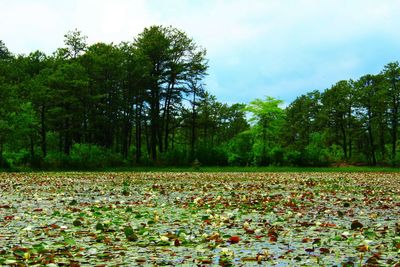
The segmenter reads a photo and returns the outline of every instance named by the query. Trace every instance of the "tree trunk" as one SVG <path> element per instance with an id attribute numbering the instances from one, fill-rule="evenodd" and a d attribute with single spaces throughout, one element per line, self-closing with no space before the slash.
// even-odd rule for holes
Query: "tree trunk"
<path id="1" fill-rule="evenodd" d="M 351 122 L 352 114 L 351 116 L 352 111 L 351 108 L 352 104 L 350 102 L 349 106 L 348 115 L 348 121 L 347 125 L 348 133 L 348 140 L 349 148 L 348 153 L 349 155 L 348 157 L 351 161 L 352 157 L 352 131 Z"/>
<path id="2" fill-rule="evenodd" d="M 136 147 L 136 163 L 140 163 L 142 154 L 141 152 L 142 142 L 142 131 L 141 122 L 142 104 L 138 104 L 140 105 L 136 108 L 136 129 L 135 133 Z"/>
<path id="3" fill-rule="evenodd" d="M 31 134 L 30 137 L 30 148 L 31 160 L 33 160 L 35 155 L 34 146 L 34 141 L 33 134 Z"/>
<path id="4" fill-rule="evenodd" d="M 64 154 L 69 155 L 70 153 L 71 148 L 72 144 L 71 135 L 70 131 L 71 131 L 70 127 L 70 123 L 68 118 L 66 118 L 65 121 L 65 125 L 64 142 Z"/>
<path id="5" fill-rule="evenodd" d="M 123 159 L 127 159 L 129 146 L 129 134 L 131 127 L 128 119 L 126 119 L 126 121 L 124 123 L 122 135 L 122 151 Z"/>
<path id="6" fill-rule="evenodd" d="M 349 144 L 349 149 L 348 151 L 350 161 L 352 158 L 352 137 L 350 133 L 348 144 Z"/>
<path id="7" fill-rule="evenodd" d="M 192 111 L 192 119 L 191 136 L 191 160 L 194 160 L 195 150 L 195 146 L 196 134 L 195 129 L 196 131 L 196 109 L 195 111 L 196 103 L 196 91 L 194 88 L 193 92 L 193 96 Z"/>
<path id="8" fill-rule="evenodd" d="M 3 157 L 3 145 L 4 147 L 3 142 L 4 141 L 0 140 L 0 168 L 2 167 L 6 167 L 1 165 L 3 165 L 3 161 L 5 164 L 5 159 Z"/>
<path id="9" fill-rule="evenodd" d="M 342 144 L 345 160 L 348 161 L 347 142 L 347 137 L 345 128 L 342 122 L 341 124 L 342 140 Z"/>
<path id="10" fill-rule="evenodd" d="M 168 101 L 167 106 L 165 118 L 165 121 L 164 125 L 165 129 L 164 142 L 164 150 L 167 151 L 168 149 L 168 141 L 169 133 L 170 115 L 170 101 Z"/>
<path id="11" fill-rule="evenodd" d="M 150 138 L 151 139 L 149 131 L 149 127 L 146 121 L 145 123 L 145 128 L 146 142 L 147 152 L 148 156 L 152 157 L 152 149 L 151 142 Z"/>
<path id="12" fill-rule="evenodd" d="M 263 144 L 262 155 L 262 160 L 261 164 L 262 166 L 266 165 L 266 140 L 267 142 L 266 137 L 266 130 L 267 124 L 264 120 L 262 125 L 263 129 L 262 127 Z"/>
<path id="13" fill-rule="evenodd" d="M 372 111 L 368 110 L 368 132 L 370 144 L 370 148 L 372 159 L 372 165 L 375 166 L 377 162 L 376 161 L 375 151 L 373 135 L 372 130 L 372 117 L 371 112 Z"/>
<path id="14" fill-rule="evenodd" d="M 156 111 L 156 99 L 155 92 L 152 92 L 152 98 L 151 109 L 150 114 L 151 112 L 150 132 L 150 142 L 151 156 L 154 161 L 157 159 L 157 130 L 158 126 L 157 117 L 158 115 Z"/>
<path id="15" fill-rule="evenodd" d="M 392 159 L 394 159 L 396 158 L 397 148 L 397 137 L 398 119 L 398 108 L 396 104 L 394 106 L 392 118 L 392 155 Z"/>
<path id="16" fill-rule="evenodd" d="M 172 77 L 172 81 L 169 84 L 167 89 L 165 102 L 164 106 L 163 119 L 164 123 L 165 121 L 164 127 L 165 131 L 164 140 L 164 150 L 167 151 L 168 149 L 168 142 L 170 127 L 169 128 L 170 123 L 171 103 L 171 101 L 174 89 L 175 83 L 175 77 Z"/>
<path id="17" fill-rule="evenodd" d="M 60 153 L 64 152 L 63 151 L 63 136 L 61 131 L 59 131 L 59 139 L 58 148 Z"/>
<path id="18" fill-rule="evenodd" d="M 392 159 L 396 159 L 397 149 L 397 139 L 398 121 L 399 103 L 400 99 L 399 98 L 397 85 L 396 80 L 392 80 L 393 91 L 392 102 L 393 107 L 392 122 Z"/>
<path id="19" fill-rule="evenodd" d="M 175 128 L 173 128 L 172 131 L 172 141 L 171 146 L 173 150 L 174 148 L 175 134 Z"/>
<path id="20" fill-rule="evenodd" d="M 385 125 L 382 120 L 381 120 L 379 124 L 379 134 L 380 148 L 381 152 L 382 160 L 385 160 L 386 156 L 385 145 L 385 132 L 384 127 Z"/>
<path id="21" fill-rule="evenodd" d="M 45 158 L 47 154 L 46 134 L 45 117 L 45 105 L 43 105 L 42 104 L 40 113 L 41 123 L 40 133 L 41 139 L 41 147 L 43 158 Z"/>

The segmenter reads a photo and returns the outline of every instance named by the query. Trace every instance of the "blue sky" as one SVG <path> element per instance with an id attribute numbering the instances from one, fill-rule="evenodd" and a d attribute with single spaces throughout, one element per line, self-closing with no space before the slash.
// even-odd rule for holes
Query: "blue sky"
<path id="1" fill-rule="evenodd" d="M 13 53 L 28 53 L 38 49 L 49 54 L 63 45 L 63 36 L 67 31 L 77 28 L 87 35 L 89 43 L 130 41 L 147 26 L 156 25 L 171 25 L 183 30 L 199 44 L 207 49 L 210 68 L 206 79 L 207 89 L 221 101 L 230 103 L 241 102 L 247 103 L 253 99 L 271 96 L 284 100 L 288 104 L 300 95 L 313 90 L 323 90 L 342 79 L 356 79 L 364 74 L 380 72 L 386 63 L 400 60 L 400 15 L 400 1 L 394 0 L 223 0 L 0 0 L 0 38 Z"/>

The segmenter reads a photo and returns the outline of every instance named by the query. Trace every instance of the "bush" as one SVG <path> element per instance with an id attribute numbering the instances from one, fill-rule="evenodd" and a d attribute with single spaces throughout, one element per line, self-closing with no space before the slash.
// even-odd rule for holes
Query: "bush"
<path id="1" fill-rule="evenodd" d="M 71 167 L 81 169 L 94 169 L 108 167 L 117 167 L 123 165 L 123 161 L 121 156 L 106 149 L 96 145 L 86 144 L 74 144 L 71 150 L 70 161 Z"/>
<path id="2" fill-rule="evenodd" d="M 187 157 L 186 152 L 180 149 L 175 148 L 167 151 L 161 155 L 161 159 L 164 164 L 170 166 L 177 166 L 188 165 L 188 161 Z"/>
<path id="3" fill-rule="evenodd" d="M 192 163 L 191 165 L 194 170 L 199 171 L 201 166 L 201 162 L 197 159 L 195 159 Z"/>
<path id="4" fill-rule="evenodd" d="M 201 146 L 197 149 L 195 158 L 197 158 L 199 162 L 201 162 L 202 165 L 207 166 L 226 166 L 228 163 L 228 157 L 226 152 L 223 148 L 219 147 L 217 147 L 209 148 L 205 146 Z"/>
<path id="5" fill-rule="evenodd" d="M 300 166 L 304 164 L 303 157 L 302 153 L 296 150 L 287 150 L 284 156 L 284 160 L 286 165 L 293 166 Z"/>
<path id="6" fill-rule="evenodd" d="M 248 163 L 245 157 L 241 155 L 230 153 L 228 156 L 228 164 L 231 166 L 246 166 Z"/>
<path id="7" fill-rule="evenodd" d="M 0 169 L 9 170 L 11 168 L 11 164 L 1 155 L 0 156 Z"/>
<path id="8" fill-rule="evenodd" d="M 4 158 L 8 163 L 8 165 L 15 167 L 20 167 L 25 166 L 35 168 L 41 168 L 43 165 L 43 158 L 40 156 L 42 155 L 34 154 L 32 158 L 31 152 L 25 149 L 21 149 L 21 150 L 14 152 L 9 152 L 9 151 L 4 153 Z"/>
<path id="9" fill-rule="evenodd" d="M 280 166 L 285 165 L 284 149 L 280 147 L 276 146 L 271 148 L 266 148 L 266 152 L 264 156 L 261 151 L 257 151 L 257 153 L 255 157 L 254 158 L 254 164 L 257 166 L 270 166 L 268 165 Z M 259 146 L 259 150 L 262 150 L 261 146 Z"/>
<path id="10" fill-rule="evenodd" d="M 398 151 L 397 150 L 396 156 L 394 158 L 390 156 L 388 160 L 388 164 L 393 167 L 399 167 L 400 165 L 400 152 Z M 391 154 L 391 151 L 390 152 Z"/>
<path id="11" fill-rule="evenodd" d="M 252 132 L 248 131 L 240 133 L 231 140 L 230 141 L 227 146 L 227 159 L 229 165 L 238 166 L 246 166 L 251 164 L 253 159 L 253 145 L 254 145 Z"/>
<path id="12" fill-rule="evenodd" d="M 95 145 L 85 144 L 74 144 L 71 150 L 70 156 L 60 152 L 53 152 L 49 153 L 44 160 L 46 167 L 52 169 L 97 169 L 107 167 L 118 167 L 124 165 L 124 161 L 120 155 L 116 153 L 113 153 L 107 149 Z"/>
<path id="13" fill-rule="evenodd" d="M 253 163 L 256 166 L 269 166 L 271 163 L 270 154 L 269 156 L 268 152 L 267 150 L 264 156 L 262 153 L 258 153 L 254 156 Z"/>
<path id="14" fill-rule="evenodd" d="M 328 161 L 331 162 L 339 162 L 343 161 L 344 157 L 344 152 L 342 147 L 338 145 L 334 144 L 328 148 L 324 149 L 324 153 L 328 156 Z"/>
<path id="15" fill-rule="evenodd" d="M 14 166 L 27 165 L 31 157 L 31 156 L 28 150 L 22 149 L 22 150 L 15 152 L 8 152 L 10 151 L 5 152 L 3 156 L 5 161 L 7 161 L 9 165 Z"/>
<path id="16" fill-rule="evenodd" d="M 71 164 L 70 163 L 70 158 L 69 156 L 64 154 L 65 153 L 57 152 L 49 152 L 44 159 L 44 167 L 47 169 L 60 169 L 69 168 Z"/>
<path id="17" fill-rule="evenodd" d="M 329 158 L 329 154 L 327 148 L 326 150 L 324 144 L 324 140 L 325 136 L 323 134 L 316 132 L 317 133 L 312 133 L 310 137 L 311 139 L 310 144 L 305 148 L 304 155 L 304 161 L 307 165 L 314 166 L 326 166 L 330 164 Z"/>
<path id="18" fill-rule="evenodd" d="M 281 166 L 285 164 L 284 159 L 284 152 L 283 148 L 279 147 L 273 147 L 269 152 L 270 164 L 271 164 L 275 166 Z"/>
<path id="19" fill-rule="evenodd" d="M 44 165 L 44 160 L 42 156 L 40 155 L 35 154 L 33 158 L 31 156 L 29 159 L 29 163 L 30 167 L 34 168 L 35 169 L 41 169 Z"/>

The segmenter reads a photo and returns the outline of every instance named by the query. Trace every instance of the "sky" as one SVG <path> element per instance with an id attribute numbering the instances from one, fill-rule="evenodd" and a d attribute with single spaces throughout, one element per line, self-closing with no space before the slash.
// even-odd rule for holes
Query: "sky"
<path id="1" fill-rule="evenodd" d="M 26 54 L 38 50 L 50 54 L 63 45 L 64 34 L 71 30 L 77 29 L 87 36 L 89 45 L 97 42 L 116 43 L 124 41 L 131 41 L 146 27 L 154 25 L 172 26 L 184 31 L 200 46 L 206 48 L 209 65 L 208 75 L 205 80 L 205 88 L 221 102 L 234 103 L 247 103 L 256 98 L 274 97 L 283 100 L 287 105 L 302 94 L 315 90 L 325 90 L 340 80 L 357 79 L 363 75 L 379 73 L 388 62 L 400 61 L 400 0 L 394 0 L 0 0 L 0 38 L 13 54 Z"/>

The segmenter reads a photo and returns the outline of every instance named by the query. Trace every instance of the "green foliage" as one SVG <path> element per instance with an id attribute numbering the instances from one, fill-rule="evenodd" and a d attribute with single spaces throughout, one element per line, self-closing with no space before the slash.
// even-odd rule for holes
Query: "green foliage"
<path id="1" fill-rule="evenodd" d="M 305 161 L 304 161 L 306 165 L 313 166 L 325 166 L 329 165 L 329 156 L 328 152 L 325 148 L 325 144 L 324 140 L 325 136 L 323 134 L 316 132 L 318 133 L 312 133 L 310 137 L 311 139 L 309 145 L 306 146 L 304 153 Z"/>
<path id="2" fill-rule="evenodd" d="M 4 156 L 0 155 L 0 170 L 9 170 L 11 168 L 11 164 Z"/>
<path id="3" fill-rule="evenodd" d="M 387 144 L 389 145 L 386 146 L 386 150 L 390 156 L 389 157 L 387 160 L 387 164 L 393 167 L 399 167 L 400 165 L 400 153 L 398 153 L 396 152 L 394 159 L 392 154 L 389 153 L 393 151 L 393 149 L 392 145 Z M 399 151 L 399 143 L 398 141 L 396 151 Z"/>
<path id="4" fill-rule="evenodd" d="M 0 60 L 10 59 L 9 58 L 11 57 L 11 53 L 10 52 L 3 41 L 1 39 L 0 42 Z"/>
<path id="5" fill-rule="evenodd" d="M 177 166 L 188 165 L 188 160 L 187 155 L 185 150 L 179 148 L 175 148 L 167 151 L 162 154 L 161 161 L 163 165 L 172 166 Z"/>
<path id="6" fill-rule="evenodd" d="M 283 101 L 275 99 L 271 97 L 267 97 L 265 100 L 257 99 L 251 102 L 245 108 L 246 111 L 250 112 L 252 116 L 249 120 L 254 123 L 251 131 L 254 137 L 254 143 L 253 147 L 254 157 L 254 164 L 258 166 L 266 166 L 272 164 L 277 164 L 279 165 L 283 163 L 283 152 L 281 153 L 275 146 L 280 142 L 280 138 L 284 123 L 284 117 L 285 115 L 283 110 L 280 106 L 282 105 Z"/>
<path id="7" fill-rule="evenodd" d="M 122 166 L 126 163 L 122 160 L 121 155 L 114 153 L 104 148 L 95 145 L 85 144 L 74 144 L 71 151 L 70 155 L 66 155 L 63 153 L 49 153 L 44 160 L 45 168 L 54 169 L 96 169 L 108 167 L 115 167 Z"/>
<path id="8" fill-rule="evenodd" d="M 50 56 L 38 50 L 26 55 L 13 55 L 0 40 L 0 167 L 93 169 L 117 166 L 189 166 L 196 159 L 204 166 L 284 166 L 323 166 L 342 163 L 399 166 L 399 162 L 400 68 L 398 62 L 388 63 L 379 74 L 362 76 L 357 80 L 340 81 L 324 91 L 314 91 L 301 96 L 284 108 L 282 101 L 271 97 L 256 99 L 246 105 L 237 103 L 230 105 L 220 102 L 206 90 L 203 80 L 208 68 L 206 50 L 197 45 L 186 33 L 173 27 L 152 26 L 143 30 L 132 42 L 86 44 L 87 37 L 77 30 L 66 33 L 64 46 Z"/>
<path id="9" fill-rule="evenodd" d="M 345 156 L 343 148 L 341 146 L 334 144 L 327 148 L 326 149 L 326 153 L 328 154 L 328 158 L 329 162 L 342 162 L 345 158 Z"/>
<path id="10" fill-rule="evenodd" d="M 45 168 L 48 169 L 66 169 L 70 167 L 70 160 L 69 156 L 61 152 L 55 152 L 51 151 L 53 152 L 49 152 L 44 159 Z"/>
<path id="11" fill-rule="evenodd" d="M 282 147 L 274 146 L 269 152 L 269 156 L 271 164 L 271 165 L 276 166 L 280 166 L 285 165 L 285 160 L 284 156 L 285 152 L 283 148 Z"/>
<path id="12" fill-rule="evenodd" d="M 90 168 L 94 169 L 98 168 L 122 166 L 124 163 L 121 156 L 106 149 L 95 145 L 85 144 L 74 144 L 71 151 L 70 158 L 71 163 L 72 167 L 77 168 L 85 169 L 86 168 Z"/>
<path id="13" fill-rule="evenodd" d="M 195 171 L 199 171 L 201 166 L 201 162 L 196 158 L 192 163 L 192 165 L 191 163 L 192 167 Z"/>
<path id="14" fill-rule="evenodd" d="M 284 155 L 284 159 L 285 165 L 292 166 L 302 166 L 305 164 L 305 160 L 301 152 L 296 150 L 291 150 L 287 149 Z"/>
<path id="15" fill-rule="evenodd" d="M 321 102 L 321 93 L 318 91 L 314 91 L 296 98 L 285 110 L 285 119 L 283 135 L 283 142 L 284 146 L 292 150 L 303 151 L 308 144 L 311 133 L 319 131 L 324 128 L 323 121 L 321 114 L 322 107 Z"/>
<path id="16" fill-rule="evenodd" d="M 251 165 L 253 158 L 253 144 L 254 146 L 253 136 L 252 132 L 248 131 L 243 131 L 245 132 L 240 133 L 236 136 L 230 140 L 227 146 L 228 160 L 229 165 L 234 166 L 246 166 Z"/>
<path id="17" fill-rule="evenodd" d="M 221 147 L 212 147 L 212 148 L 205 146 L 199 146 L 196 152 L 196 157 L 201 164 L 207 166 L 224 166 L 228 165 L 228 157 L 226 151 Z"/>
<path id="18" fill-rule="evenodd" d="M 275 99 L 272 97 L 266 97 L 265 101 L 261 99 L 256 99 L 250 102 L 250 104 L 245 107 L 245 110 L 253 114 L 250 120 L 258 124 L 263 124 L 264 120 L 268 123 L 275 123 L 282 119 L 284 114 L 283 109 L 279 107 L 283 104 L 282 100 Z"/>
<path id="19" fill-rule="evenodd" d="M 25 149 L 21 149 L 21 150 L 13 152 L 9 151 L 3 153 L 3 157 L 8 161 L 10 165 L 15 166 L 22 165 L 26 165 L 29 163 L 31 156 L 29 151 Z"/>

